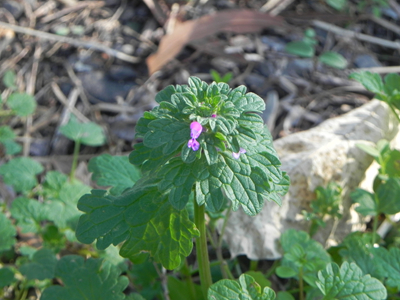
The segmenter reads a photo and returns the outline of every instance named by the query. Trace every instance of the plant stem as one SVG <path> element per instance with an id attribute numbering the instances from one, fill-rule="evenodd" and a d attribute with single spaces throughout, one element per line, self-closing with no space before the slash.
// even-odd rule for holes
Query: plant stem
<path id="1" fill-rule="evenodd" d="M 194 285 L 192 279 L 189 265 L 188 264 L 187 260 L 185 257 L 184 264 L 181 269 L 181 273 L 182 273 L 188 286 L 189 286 L 191 297 L 192 300 L 196 300 L 196 294 Z"/>
<path id="2" fill-rule="evenodd" d="M 372 245 L 374 245 L 376 241 L 376 234 L 378 226 L 379 213 L 377 212 L 375 216 L 374 215 L 373 224 L 373 230 L 372 241 Z M 377 203 L 377 208 L 379 204 L 379 200 L 376 193 L 374 194 L 375 200 L 376 205 Z"/>
<path id="3" fill-rule="evenodd" d="M 374 245 L 376 241 L 376 235 L 378 224 L 378 217 L 379 217 L 377 214 L 375 217 L 374 215 L 373 224 L 373 230 L 372 241 L 372 245 Z"/>
<path id="4" fill-rule="evenodd" d="M 258 261 L 256 260 L 250 260 L 250 265 L 249 270 L 252 271 L 256 271 L 258 266 Z"/>
<path id="5" fill-rule="evenodd" d="M 11 116 L 15 114 L 12 110 L 0 110 L 0 117 L 6 117 Z"/>
<path id="6" fill-rule="evenodd" d="M 265 276 L 267 279 L 275 273 L 275 271 L 280 264 L 280 261 L 279 260 L 275 260 L 272 265 L 267 271 L 265 274 Z"/>
<path id="7" fill-rule="evenodd" d="M 207 244 L 207 238 L 205 222 L 205 205 L 199 206 L 195 199 L 194 204 L 194 218 L 195 224 L 200 233 L 200 237 L 196 238 L 196 251 L 199 268 L 199 272 L 202 290 L 203 290 L 204 299 L 207 299 L 207 293 L 209 288 L 212 284 L 211 274 L 210 267 Z"/>
<path id="8" fill-rule="evenodd" d="M 389 105 L 389 106 L 397 119 L 397 120 L 400 124 L 400 118 L 398 114 L 395 110 L 393 106 L 390 104 Z"/>
<path id="9" fill-rule="evenodd" d="M 300 300 L 304 300 L 304 294 L 303 277 L 303 269 L 304 268 L 300 267 L 299 276 L 299 296 Z"/>
<path id="10" fill-rule="evenodd" d="M 73 160 L 71 168 L 70 179 L 71 182 L 74 181 L 75 177 L 75 172 L 77 165 L 79 155 L 80 147 L 80 141 L 75 141 L 73 156 Z"/>

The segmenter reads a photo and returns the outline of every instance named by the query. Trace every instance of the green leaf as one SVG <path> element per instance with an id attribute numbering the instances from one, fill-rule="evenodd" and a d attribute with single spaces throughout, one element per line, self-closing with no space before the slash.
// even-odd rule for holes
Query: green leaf
<path id="1" fill-rule="evenodd" d="M 313 212 L 317 214 L 322 218 L 327 215 L 340 218 L 341 214 L 339 213 L 340 207 L 342 200 L 341 194 L 342 190 L 338 184 L 334 182 L 330 182 L 326 188 L 320 186 L 316 188 L 315 192 L 316 194 L 316 199 L 311 202 L 311 206 L 313 210 Z"/>
<path id="2" fill-rule="evenodd" d="M 188 282 L 181 281 L 176 278 L 172 276 L 167 276 L 167 283 L 169 294 L 170 299 L 173 300 L 178 300 L 182 299 L 189 300 L 203 300 L 201 286 L 197 284 L 192 283 L 193 291 L 191 289 L 191 285 L 188 284 Z"/>
<path id="3" fill-rule="evenodd" d="M 355 208 L 355 210 L 364 216 L 373 216 L 377 215 L 378 210 L 374 195 L 362 189 L 358 188 L 353 192 L 351 194 L 351 198 L 354 203 L 358 203 L 360 205 Z"/>
<path id="4" fill-rule="evenodd" d="M 266 277 L 261 271 L 248 271 L 244 274 L 246 274 L 254 278 L 256 282 L 260 285 L 261 289 L 263 289 L 266 287 L 270 287 L 272 283 Z"/>
<path id="5" fill-rule="evenodd" d="M 333 8 L 339 11 L 340 11 L 344 8 L 347 3 L 347 1 L 345 0 L 326 0 L 326 3 Z"/>
<path id="6" fill-rule="evenodd" d="M 81 214 L 77 208 L 77 204 L 79 199 L 84 195 L 90 192 L 91 188 L 88 186 L 76 180 L 72 182 L 65 182 L 61 188 L 58 197 L 53 199 L 52 203 L 47 205 L 52 208 L 47 210 L 47 219 L 53 221 L 56 226 L 61 229 L 70 228 L 74 230 L 77 226 L 78 220 Z"/>
<path id="7" fill-rule="evenodd" d="M 139 294 L 137 293 L 133 293 L 129 294 L 126 298 L 126 300 L 147 300 Z"/>
<path id="8" fill-rule="evenodd" d="M 181 123 L 171 119 L 158 119 L 149 123 L 148 126 L 150 130 L 144 137 L 144 146 L 151 148 L 155 148 L 163 146 L 163 155 L 169 155 L 175 151 L 190 139 L 190 124 Z"/>
<path id="9" fill-rule="evenodd" d="M 204 169 L 204 165 L 199 160 L 191 164 L 186 164 L 179 158 L 174 158 L 162 167 L 158 175 L 164 179 L 159 183 L 158 187 L 161 192 L 168 192 L 168 198 L 169 202 L 175 209 L 182 210 L 186 205 L 189 200 L 189 196 L 191 192 L 196 179 L 206 179 L 209 175 L 207 169 Z"/>
<path id="10" fill-rule="evenodd" d="M 102 263 L 102 260 L 90 258 L 85 262 L 83 257 L 73 255 L 69 255 L 61 258 L 58 262 L 56 267 L 55 276 L 62 280 L 64 286 L 51 286 L 45 289 L 42 294 L 41 300 L 85 300 L 89 299 L 106 300 L 124 300 L 126 297 L 123 292 L 130 282 L 126 276 L 120 276 L 121 271 L 116 267 L 106 261 Z"/>
<path id="11" fill-rule="evenodd" d="M 2 213 L 0 211 L 0 252 L 8 250 L 16 243 L 15 234 L 16 236 L 16 230 L 9 219 Z"/>
<path id="12" fill-rule="evenodd" d="M 30 233 L 28 232 L 37 233 L 40 229 L 41 225 L 40 222 L 46 220 L 47 214 L 45 206 L 43 203 L 40 203 L 36 200 L 25 198 L 19 197 L 14 200 L 11 207 L 10 211 L 13 218 L 17 219 L 17 226 L 21 228 L 22 233 Z"/>
<path id="13" fill-rule="evenodd" d="M 160 279 L 157 268 L 162 267 L 149 260 L 141 264 L 134 263 L 129 271 L 127 272 L 131 282 L 133 282 L 138 291 L 146 299 L 162 299 L 163 289 L 161 285 Z"/>
<path id="14" fill-rule="evenodd" d="M 356 263 L 360 268 L 364 274 L 369 274 L 374 277 L 381 278 L 382 274 L 380 267 L 376 260 L 373 257 L 373 252 L 374 246 L 372 243 L 372 234 L 356 232 L 347 236 L 342 243 L 343 248 L 338 251 L 343 260 Z"/>
<path id="15" fill-rule="evenodd" d="M 292 42 L 289 42 L 286 46 L 285 48 L 286 52 L 291 53 L 289 54 L 297 55 L 303 57 L 310 58 L 314 57 L 315 53 L 314 54 L 315 50 L 314 47 L 303 41 L 296 41 Z"/>
<path id="16" fill-rule="evenodd" d="M 266 287 L 262 290 L 258 283 L 254 279 L 254 278 L 246 274 L 242 274 L 238 281 L 234 280 L 224 279 L 219 281 L 211 286 L 208 291 L 208 300 L 253 300 L 275 300 L 275 293 L 270 287 Z"/>
<path id="17" fill-rule="evenodd" d="M 387 74 L 384 79 L 385 81 L 385 86 L 384 84 L 385 91 L 387 95 L 391 96 L 400 90 L 400 78 L 399 74 L 393 73 L 389 74 Z"/>
<path id="18" fill-rule="evenodd" d="M 189 218 L 186 210 L 176 211 L 169 203 L 166 196 L 160 193 L 155 185 L 138 182 L 133 189 L 117 197 L 106 195 L 100 191 L 92 191 L 92 195 L 85 195 L 79 200 L 78 208 L 87 213 L 80 218 L 76 234 L 79 241 L 90 244 L 96 239 L 98 248 L 102 250 L 112 243 L 116 245 L 124 241 L 120 254 L 124 257 L 130 258 L 142 252 L 148 252 L 167 269 L 173 269 L 179 266 L 183 258 L 189 255 L 193 246 L 192 238 L 198 236 L 198 232 Z"/>
<path id="19" fill-rule="evenodd" d="M 311 239 L 306 232 L 289 229 L 281 235 L 281 242 L 284 253 L 281 265 L 293 269 L 298 275 L 302 267 L 304 280 L 312 286 L 315 286 L 315 281 L 317 278 L 317 273 L 325 267 L 331 260 L 329 255 L 321 244 Z"/>
<path id="20" fill-rule="evenodd" d="M 7 70 L 4 75 L 3 78 L 3 84 L 8 88 L 13 89 L 11 90 L 16 90 L 16 75 L 14 71 L 12 70 Z"/>
<path id="21" fill-rule="evenodd" d="M 324 300 L 337 299 L 363 299 L 380 300 L 386 299 L 387 295 L 386 289 L 381 282 L 369 275 L 364 275 L 359 267 L 353 263 L 344 262 L 340 268 L 337 264 L 333 263 L 328 264 L 326 268 L 318 273 L 318 279 L 316 283 L 317 285 L 324 295 Z"/>
<path id="22" fill-rule="evenodd" d="M 14 132 L 12 131 L 11 127 L 4 125 L 5 126 L 0 126 L 0 141 L 4 146 L 6 150 L 6 154 L 11 155 L 12 155 L 16 154 L 20 152 L 22 147 L 20 145 L 13 141 L 16 137 Z"/>
<path id="23" fill-rule="evenodd" d="M 11 127 L 10 127 L 6 125 L 2 125 L 4 126 L 0 126 L 0 142 L 4 143 L 2 142 L 9 140 L 13 140 L 16 136 Z"/>
<path id="24" fill-rule="evenodd" d="M 235 159 L 229 154 L 223 157 L 220 164 L 214 165 L 211 174 L 216 177 L 219 177 L 223 185 L 223 189 L 227 198 L 232 201 L 234 210 L 238 209 L 239 203 L 247 215 L 255 215 L 261 211 L 264 201 L 264 197 L 262 193 L 260 193 L 256 187 L 258 182 L 255 177 L 251 177 L 252 173 L 252 169 L 246 155 L 241 155 L 238 160 Z"/>
<path id="25" fill-rule="evenodd" d="M 134 145 L 134 151 L 131 152 L 129 158 L 130 163 L 136 166 L 140 166 L 142 174 L 149 172 L 156 174 L 160 167 L 164 164 L 174 156 L 174 154 L 166 155 L 163 154 L 163 148 L 161 147 L 153 149 L 149 147 L 146 147 L 143 143 L 139 143 Z M 185 147 L 189 149 L 185 143 L 182 147 Z"/>
<path id="26" fill-rule="evenodd" d="M 43 193 L 47 200 L 48 199 L 58 199 L 59 197 L 60 192 L 62 188 L 67 181 L 68 180 L 68 176 L 64 174 L 57 171 L 50 171 L 46 173 L 46 174 L 44 183 L 42 184 L 43 188 Z"/>
<path id="27" fill-rule="evenodd" d="M 6 267 L 4 268 L 0 268 L 0 288 L 4 288 L 4 287 L 8 286 L 17 281 L 15 277 L 15 275 L 11 268 Z"/>
<path id="28" fill-rule="evenodd" d="M 334 52 L 325 52 L 319 56 L 318 59 L 321 62 L 332 67 L 339 69 L 343 69 L 347 67 L 347 61 L 341 54 Z"/>
<path id="29" fill-rule="evenodd" d="M 390 178 L 384 183 L 383 183 L 378 187 L 377 194 L 379 200 L 378 211 L 385 214 L 395 214 L 400 212 L 400 178 Z"/>
<path id="30" fill-rule="evenodd" d="M 103 186 L 112 186 L 110 193 L 114 195 L 118 195 L 122 193 L 126 188 L 131 188 L 134 184 L 140 177 L 140 172 L 136 167 L 129 163 L 128 157 L 124 156 L 112 156 L 108 154 L 104 154 L 90 160 L 89 163 L 88 168 L 91 173 L 93 171 L 92 178 L 98 185 Z"/>
<path id="31" fill-rule="evenodd" d="M 391 177 L 400 177 L 400 151 L 396 150 L 390 150 L 390 151 L 386 157 L 385 155 L 384 163 L 382 164 L 382 168 L 385 168 L 385 174 L 389 175 Z"/>
<path id="32" fill-rule="evenodd" d="M 374 255 L 374 260 L 377 267 L 379 267 L 381 272 L 382 272 L 383 276 L 387 278 L 386 282 L 388 286 L 400 288 L 400 249 L 393 247 L 388 250 L 384 248 L 380 247 L 371 249 L 371 250 Z"/>
<path id="33" fill-rule="evenodd" d="M 276 300 L 295 300 L 295 299 L 291 293 L 285 291 L 281 292 L 283 291 L 277 293 L 277 295 Z"/>
<path id="34" fill-rule="evenodd" d="M 37 280 L 52 279 L 54 276 L 55 270 L 57 262 L 56 256 L 50 249 L 42 248 L 33 255 L 32 262 L 25 264 L 20 267 L 20 271 L 28 280 L 39 279 Z"/>
<path id="35" fill-rule="evenodd" d="M 1 143 L 4 145 L 6 152 L 7 155 L 14 155 L 19 153 L 23 150 L 22 149 L 21 145 L 17 143 L 12 140 L 7 140 Z"/>
<path id="36" fill-rule="evenodd" d="M 387 74 L 384 78 L 384 83 L 385 81 L 384 88 L 386 94 L 390 96 L 396 92 L 396 90 L 399 91 L 400 89 L 400 75 L 399 75 L 395 73 L 390 73 L 392 74 Z"/>
<path id="37" fill-rule="evenodd" d="M 292 278 L 299 274 L 297 274 L 296 270 L 292 269 L 291 267 L 285 266 L 280 266 L 276 269 L 276 273 L 279 277 L 284 278 Z"/>
<path id="38" fill-rule="evenodd" d="M 171 85 L 169 86 L 168 86 L 158 93 L 157 94 L 155 98 L 155 101 L 158 103 L 160 103 L 164 101 L 169 103 L 171 102 L 171 98 L 176 92 L 175 87 Z"/>
<path id="39" fill-rule="evenodd" d="M 266 109 L 265 108 L 265 102 L 262 98 L 257 95 L 253 93 L 247 93 L 247 94 L 239 98 L 233 100 L 233 102 L 237 109 L 238 109 L 244 112 L 261 112 Z"/>
<path id="40" fill-rule="evenodd" d="M 37 105 L 34 97 L 28 94 L 24 93 L 13 93 L 8 97 L 7 102 L 8 107 L 18 116 L 22 117 L 27 116 L 34 113 L 35 110 Z"/>
<path id="41" fill-rule="evenodd" d="M 223 183 L 216 177 L 211 175 L 206 179 L 196 183 L 196 200 L 199 206 L 205 204 L 207 211 L 212 212 L 219 212 L 224 206 L 226 202 L 221 189 Z"/>
<path id="42" fill-rule="evenodd" d="M 41 164 L 30 158 L 26 157 L 21 157 L 15 158 L 0 167 L 0 175 L 2 175 L 5 183 L 13 186 L 16 192 L 27 192 L 38 184 L 37 180 L 36 175 L 42 172 L 43 168 Z"/>
<path id="43" fill-rule="evenodd" d="M 361 71 L 363 72 L 352 73 L 349 77 L 350 79 L 354 79 L 359 82 L 368 90 L 372 92 L 377 94 L 381 94 L 384 92 L 384 88 L 382 80 L 379 74 L 375 73 L 372 73 L 368 71 Z"/>
<path id="44" fill-rule="evenodd" d="M 374 146 L 369 145 L 362 143 L 357 143 L 356 146 L 360 149 L 367 153 L 368 154 L 372 156 L 376 159 L 378 159 L 380 156 L 380 151 Z"/>
<path id="45" fill-rule="evenodd" d="M 79 123 L 75 117 L 72 114 L 69 121 L 66 125 L 60 127 L 60 132 L 68 138 L 74 141 L 74 142 L 78 142 L 85 145 L 92 146 L 100 146 L 106 143 L 106 139 L 102 127 L 93 122 L 83 123 Z"/>

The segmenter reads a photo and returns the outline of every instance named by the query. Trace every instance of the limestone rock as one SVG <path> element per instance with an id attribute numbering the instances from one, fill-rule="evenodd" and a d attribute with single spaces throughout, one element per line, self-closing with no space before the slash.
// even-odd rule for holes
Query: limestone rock
<path id="1" fill-rule="evenodd" d="M 373 100 L 359 108 L 339 117 L 327 120 L 316 127 L 306 131 L 293 134 L 275 141 L 274 145 L 282 162 L 282 169 L 288 173 L 291 180 L 291 184 L 288 194 L 284 197 L 281 207 L 272 202 L 266 202 L 262 211 L 255 217 L 248 216 L 241 210 L 230 214 L 224 237 L 233 256 L 244 254 L 251 259 L 275 259 L 281 256 L 279 241 L 281 234 L 289 228 L 299 229 L 308 231 L 309 223 L 299 218 L 302 210 L 309 210 L 310 203 L 315 197 L 314 190 L 319 186 L 326 186 L 328 182 L 335 181 L 343 187 L 343 218 L 338 222 L 327 220 L 327 226 L 313 237 L 328 246 L 339 242 L 351 231 L 362 229 L 363 224 L 354 210 L 349 195 L 358 186 L 365 176 L 365 172 L 372 162 L 373 158 L 356 147 L 356 143 L 369 142 L 375 143 L 381 139 L 393 140 L 399 131 L 398 123 L 387 105 L 377 100 Z"/>

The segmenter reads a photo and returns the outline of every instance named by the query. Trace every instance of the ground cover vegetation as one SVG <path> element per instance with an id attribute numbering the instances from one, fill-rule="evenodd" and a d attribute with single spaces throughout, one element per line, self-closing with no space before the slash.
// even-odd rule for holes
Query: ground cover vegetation
<path id="1" fill-rule="evenodd" d="M 40 291 L 42 299 L 135 299 L 162 294 L 162 287 L 147 282 L 134 293 L 127 295 L 123 293 L 129 283 L 128 274 L 135 275 L 135 267 L 152 262 L 162 268 L 177 272 L 178 276 L 168 275 L 169 297 L 179 299 L 275 299 L 276 293 L 269 286 L 268 278 L 260 272 L 241 274 L 237 282 L 230 267 L 220 255 L 218 262 L 226 278 L 217 281 L 218 275 L 212 276 L 209 257 L 205 213 L 211 218 L 227 218 L 226 210 L 236 211 L 241 207 L 248 215 L 255 215 L 261 210 L 265 200 L 281 203 L 280 197 L 286 193 L 290 182 L 286 174 L 279 169 L 280 162 L 272 145 L 271 136 L 259 115 L 265 108 L 264 100 L 252 93 L 247 93 L 244 86 L 232 89 L 225 83 L 213 83 L 209 85 L 195 77 L 191 77 L 188 85 L 167 87 L 157 94 L 156 100 L 159 105 L 142 117 L 137 124 L 137 135 L 144 140 L 136 145 L 130 157 L 102 155 L 92 159 L 88 165 L 94 180 L 100 185 L 113 187 L 108 190 L 94 190 L 74 178 L 76 157 L 73 161 L 70 176 L 54 171 L 48 171 L 42 184 L 37 183 L 36 175 L 43 172 L 42 165 L 27 157 L 13 158 L 0 167 L 2 177 L 20 196 L 13 200 L 10 208 L 3 206 L 1 244 L 4 261 L 15 259 L 17 227 L 23 233 L 33 233 L 39 236 L 44 244 L 39 248 L 25 246 L 20 248 L 14 265 L 1 267 L 0 274 L 3 296 L 26 299 L 30 287 Z M 317 189 L 317 199 L 312 206 L 312 212 L 305 212 L 305 217 L 311 221 L 310 233 L 294 230 L 287 230 L 281 237 L 283 257 L 274 271 L 280 278 L 292 278 L 298 282 L 298 291 L 278 291 L 278 299 L 294 299 L 295 295 L 302 299 L 343 299 L 348 298 L 387 299 L 387 290 L 395 296 L 399 285 L 398 247 L 385 248 L 376 232 L 379 215 L 392 215 L 400 212 L 398 200 L 400 193 L 400 169 L 397 164 L 400 152 L 391 149 L 388 142 L 380 141 L 375 148 L 359 145 L 377 160 L 381 167 L 374 183 L 374 193 L 357 189 L 352 195 L 354 202 L 358 203 L 357 211 L 363 216 L 375 216 L 372 233 L 352 233 L 335 250 L 337 257 L 310 238 L 323 223 L 326 214 L 339 219 L 340 187 L 334 184 Z M 369 72 L 352 75 L 396 110 L 398 100 L 400 76 L 393 74 L 386 76 L 384 85 L 380 77 Z M 78 156 L 80 144 L 99 145 L 105 143 L 101 127 L 93 123 L 80 124 L 73 117 L 60 131 L 75 142 L 74 157 Z M 82 246 L 76 254 L 91 252 L 92 257 L 86 260 L 80 255 L 59 255 L 78 241 L 90 245 L 96 240 L 95 246 Z M 197 271 L 185 260 L 192 252 L 194 238 L 196 242 Z M 200 285 L 193 283 L 192 275 L 199 272 Z M 128 258 L 133 264 L 130 271 L 122 258 Z M 63 284 L 52 284 L 55 277 Z"/>
<path id="2" fill-rule="evenodd" d="M 329 220 L 342 218 L 342 192 L 346 187 L 333 182 L 315 189 L 315 199 L 301 217 L 309 223 L 309 232 L 293 229 L 283 232 L 280 241 L 283 258 L 272 261 L 252 261 L 243 256 L 231 257 L 223 238 L 228 218 L 239 210 L 251 216 L 258 215 L 267 200 L 279 206 L 291 183 L 272 144 L 273 139 L 308 128 L 366 102 L 366 96 L 384 101 L 399 121 L 400 105 L 400 75 L 393 73 L 384 76 L 370 71 L 353 72 L 347 68 L 379 66 L 364 62 L 365 56 L 353 56 L 343 40 L 333 47 L 333 34 L 349 34 L 316 22 L 303 23 L 295 18 L 290 22 L 303 24 L 298 31 L 291 28 L 275 15 L 291 7 L 300 16 L 309 7 L 347 22 L 360 15 L 369 33 L 374 30 L 362 14 L 370 14 L 374 23 L 383 16 L 392 19 L 397 3 L 385 1 L 328 1 L 280 2 L 190 1 L 184 4 L 165 1 L 86 1 L 21 3 L 17 1 L 5 1 L 5 11 L 0 10 L 0 35 L 5 40 L 0 46 L 0 59 L 6 57 L 0 68 L 4 91 L 0 100 L 0 299 L 77 299 L 163 299 L 167 300 L 272 299 L 400 299 L 400 234 L 396 216 L 400 211 L 400 152 L 383 139 L 375 145 L 359 143 L 358 147 L 373 157 L 380 167 L 371 190 L 355 189 L 350 196 L 367 227 L 366 231 L 350 233 L 339 245 L 327 248 L 312 238 Z M 216 48 L 204 50 L 196 41 L 204 30 Z M 337 98 L 343 86 L 360 93 L 350 101 Z M 91 52 L 80 55 L 71 50 L 68 45 L 102 51 L 101 55 Z M 365 42 L 378 43 L 379 47 L 395 47 L 366 35 L 359 35 Z M 398 55 L 387 50 L 378 58 L 394 62 Z M 48 148 L 39 143 L 50 130 L 54 136 Z M 53 39 L 59 43 L 38 43 L 27 37 L 31 34 L 39 39 Z M 378 227 L 389 222 L 391 230 L 387 235 L 380 235 Z M 169 33 L 161 38 L 154 26 L 155 20 Z M 190 29 L 197 38 L 177 39 Z M 22 67 L 17 64 L 31 51 L 33 56 Z M 108 43 L 80 39 L 90 34 Z M 40 69 L 40 56 L 51 62 Z M 246 20 L 239 26 L 234 23 L 239 15 Z M 53 100 L 57 99 L 65 109 L 57 110 Z M 135 79 L 129 92 L 126 77 Z M 257 28 L 250 27 L 248 21 L 258 19 Z M 43 154 L 57 154 L 51 163 Z M 57 119 L 61 120 L 54 131 L 49 128 Z M 380 28 L 379 32 L 389 39 L 393 36 Z M 273 95 L 272 90 L 279 90 L 279 102 Z M 368 92 L 353 85 L 357 80 Z M 133 72 L 126 63 L 138 65 Z M 43 97 L 50 89 L 54 97 Z M 146 57 L 150 78 L 143 63 Z M 94 18 L 109 17 L 104 23 Z M 380 26 L 396 30 L 381 21 Z M 285 69 L 287 59 L 294 63 Z M 179 19 L 185 11 L 187 20 Z M 148 56 L 158 45 L 158 52 Z M 35 86 L 41 90 L 34 97 Z M 225 25 L 214 28 L 217 21 Z M 18 32 L 24 38 L 14 39 Z M 138 75 L 145 68 L 146 76 Z M 174 45 L 174 51 L 164 45 Z"/>

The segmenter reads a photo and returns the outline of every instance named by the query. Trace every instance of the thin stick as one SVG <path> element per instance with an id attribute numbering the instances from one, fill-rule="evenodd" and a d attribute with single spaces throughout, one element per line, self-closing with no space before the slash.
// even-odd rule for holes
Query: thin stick
<path id="1" fill-rule="evenodd" d="M 79 47 L 101 51 L 106 53 L 119 59 L 132 63 L 136 63 L 142 60 L 137 57 L 131 56 L 96 42 L 85 41 L 79 40 L 69 37 L 61 36 L 41 31 L 2 22 L 0 22 L 0 27 L 13 30 L 18 33 L 20 33 L 35 36 L 43 39 L 52 40 L 58 42 L 67 43 L 74 46 Z"/>
<path id="2" fill-rule="evenodd" d="M 26 93 L 32 95 L 36 94 L 35 93 L 35 87 L 38 69 L 40 58 L 42 51 L 40 44 L 38 44 L 35 50 L 33 60 L 31 75 L 28 81 L 28 83 L 26 89 Z M 26 121 L 25 132 L 24 137 L 30 137 L 31 130 L 33 121 L 32 116 L 33 115 L 29 115 L 28 117 L 27 115 Z M 29 154 L 31 144 L 31 140 L 30 139 L 26 139 L 23 144 L 23 156 L 28 156 Z"/>
<path id="3" fill-rule="evenodd" d="M 61 90 L 55 82 L 54 81 L 51 85 L 53 91 L 59 101 L 63 104 L 64 104 L 67 109 L 77 117 L 80 121 L 85 123 L 90 121 L 90 120 L 74 107 L 70 105 L 68 100 L 62 92 Z"/>
<path id="4" fill-rule="evenodd" d="M 317 20 L 313 20 L 312 23 L 314 26 L 329 32 L 335 33 L 335 34 L 354 39 L 356 39 L 367 42 L 380 45 L 384 47 L 395 49 L 400 49 L 400 42 L 394 42 L 364 34 L 355 32 L 354 31 L 346 30 L 340 27 L 321 21 Z"/>
<path id="5" fill-rule="evenodd" d="M 399 35 L 400 33 L 400 27 L 391 22 L 388 21 L 384 19 L 373 16 L 371 16 L 370 19 L 374 22 L 380 25 L 385 28 L 394 32 Z"/>
<path id="6" fill-rule="evenodd" d="M 83 1 L 81 2 L 74 5 L 75 6 L 65 8 L 53 14 L 47 16 L 41 19 L 41 23 L 47 23 L 70 13 L 87 7 L 90 8 L 100 7 L 104 6 L 105 2 L 106 1 Z"/>
<path id="7" fill-rule="evenodd" d="M 30 50 L 30 48 L 29 47 L 25 47 L 22 51 L 13 57 L 9 59 L 1 65 L 0 70 L 0 76 L 2 76 L 5 71 L 9 69 L 12 69 L 21 59 L 27 55 Z"/>
<path id="8" fill-rule="evenodd" d="M 389 66 L 387 67 L 384 66 L 380 67 L 375 67 L 365 68 L 351 69 L 350 72 L 369 71 L 375 73 L 381 74 L 392 73 L 399 73 L 400 71 L 400 66 Z"/>

